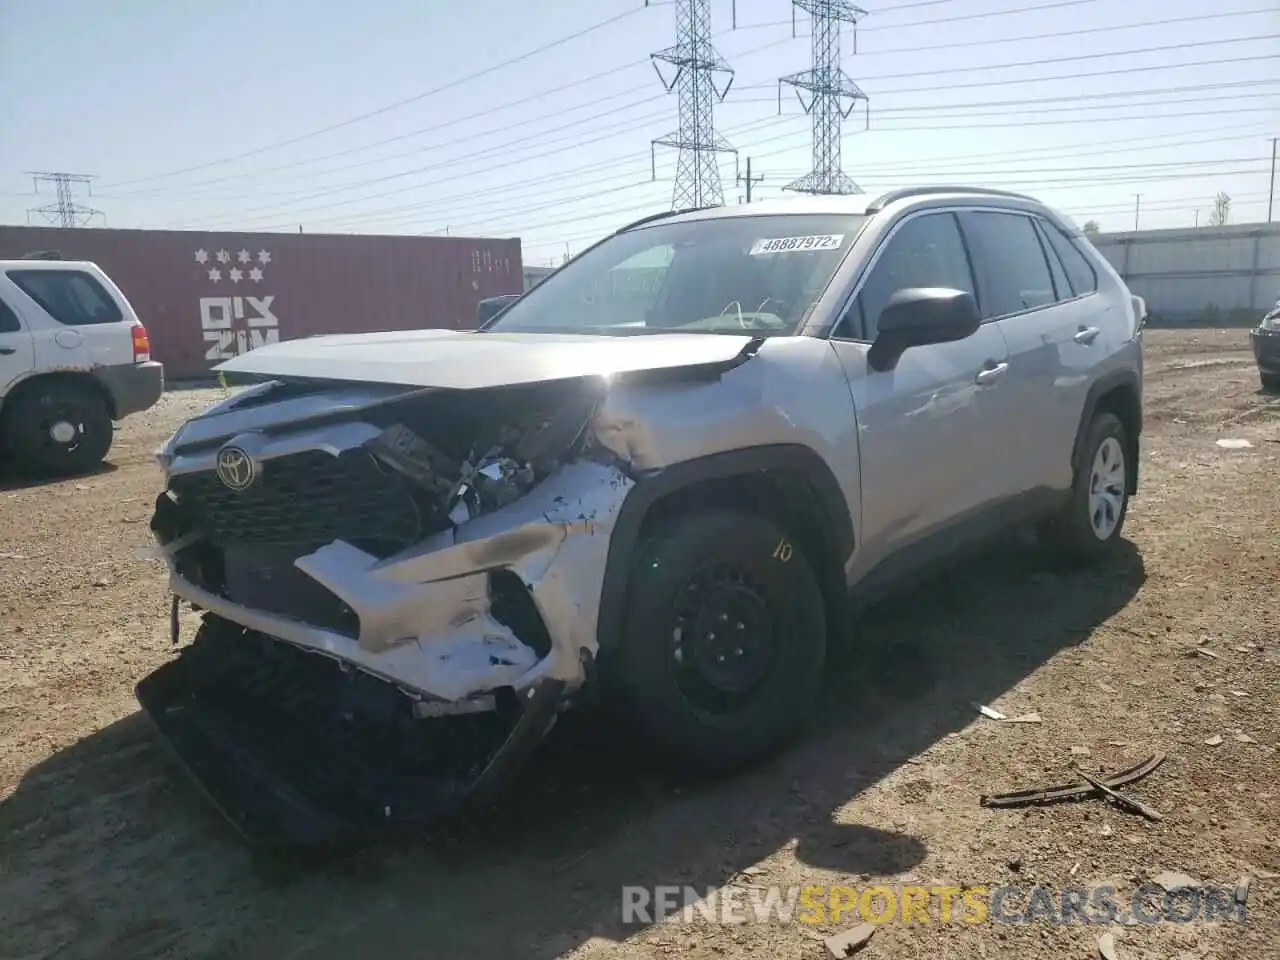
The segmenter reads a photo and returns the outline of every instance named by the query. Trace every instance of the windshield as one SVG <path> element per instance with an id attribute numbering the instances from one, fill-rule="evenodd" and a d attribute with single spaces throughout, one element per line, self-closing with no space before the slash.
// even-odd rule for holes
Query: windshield
<path id="1" fill-rule="evenodd" d="M 858 215 L 790 215 L 744 216 L 655 224 L 612 236 L 544 280 L 484 329 L 505 332 L 592 333 L 618 335 L 672 332 L 728 333 L 761 336 L 796 334 L 866 220 Z"/>

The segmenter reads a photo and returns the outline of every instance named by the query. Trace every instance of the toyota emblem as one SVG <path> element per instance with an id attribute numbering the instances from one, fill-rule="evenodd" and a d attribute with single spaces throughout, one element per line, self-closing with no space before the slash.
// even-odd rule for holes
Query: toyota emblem
<path id="1" fill-rule="evenodd" d="M 239 447 L 227 446 L 218 451 L 216 466 L 217 476 L 225 487 L 238 492 L 248 489 L 255 481 L 257 472 L 255 463 L 247 453 Z"/>

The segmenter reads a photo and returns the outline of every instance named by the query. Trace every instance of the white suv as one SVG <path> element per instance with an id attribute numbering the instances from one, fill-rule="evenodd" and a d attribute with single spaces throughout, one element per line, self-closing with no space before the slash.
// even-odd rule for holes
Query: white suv
<path id="1" fill-rule="evenodd" d="M 8 453 L 21 471 L 49 475 L 70 475 L 90 470 L 104 459 L 113 441 L 113 422 L 154 405 L 163 392 L 163 365 L 151 360 L 148 332 L 121 291 L 96 264 L 61 260 L 48 255 L 21 260 L 0 260 L 0 453 Z"/>

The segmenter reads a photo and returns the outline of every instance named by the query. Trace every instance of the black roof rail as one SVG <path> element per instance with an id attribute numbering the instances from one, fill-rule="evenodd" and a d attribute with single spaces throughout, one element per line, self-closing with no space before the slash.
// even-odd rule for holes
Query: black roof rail
<path id="1" fill-rule="evenodd" d="M 32 260 L 63 260 L 64 258 L 60 252 L 55 250 L 37 250 L 25 253 L 21 259 Z"/>
<path id="2" fill-rule="evenodd" d="M 712 206 L 686 208 L 677 210 L 668 210 L 646 216 L 617 229 L 614 233 L 621 233 L 652 222 L 669 217 L 706 210 L 715 208 Z"/>
<path id="3" fill-rule="evenodd" d="M 956 193 L 1003 197 L 1039 203 L 1034 197 L 1019 193 L 991 188 L 960 186 L 937 185 L 899 189 L 883 194 L 866 207 L 866 213 L 875 213 L 891 203 L 912 197 L 941 193 Z"/>

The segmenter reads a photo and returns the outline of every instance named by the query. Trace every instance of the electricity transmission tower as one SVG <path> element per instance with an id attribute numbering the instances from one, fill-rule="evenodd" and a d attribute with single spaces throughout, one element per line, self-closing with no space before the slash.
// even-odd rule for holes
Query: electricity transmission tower
<path id="1" fill-rule="evenodd" d="M 805 111 L 811 115 L 813 170 L 782 189 L 814 194 L 856 194 L 864 191 L 841 170 L 841 127 L 859 101 L 863 101 L 869 112 L 869 98 L 840 66 L 840 25 L 845 22 L 854 25 L 856 50 L 856 24 L 867 12 L 847 0 L 793 0 L 793 36 L 795 31 L 795 8 L 809 12 L 812 25 L 812 68 L 779 79 L 779 113 L 781 109 L 782 84 L 796 88 L 798 98 Z M 807 103 L 804 96 L 806 90 L 810 96 Z"/>
<path id="2" fill-rule="evenodd" d="M 74 200 L 72 193 L 73 185 L 80 184 L 85 185 L 91 191 L 92 176 L 62 172 L 27 171 L 33 178 L 35 192 L 40 193 L 40 183 L 51 183 L 55 186 L 56 198 L 55 202 L 28 209 L 28 221 L 33 213 L 40 214 L 49 222 L 65 228 L 80 227 L 87 223 L 95 216 L 105 216 L 98 210 L 77 204 Z"/>
<path id="3" fill-rule="evenodd" d="M 673 190 L 673 210 L 724 205 L 717 153 L 738 153 L 714 128 L 714 103 L 724 99 L 733 83 L 733 70 L 711 44 L 710 0 L 675 0 L 676 24 L 676 45 L 650 55 L 657 73 L 667 92 L 678 91 L 679 131 L 652 141 L 651 160 L 656 180 L 656 147 L 661 145 L 678 149 L 677 170 Z M 663 63 L 675 68 L 669 79 L 663 72 Z"/>

